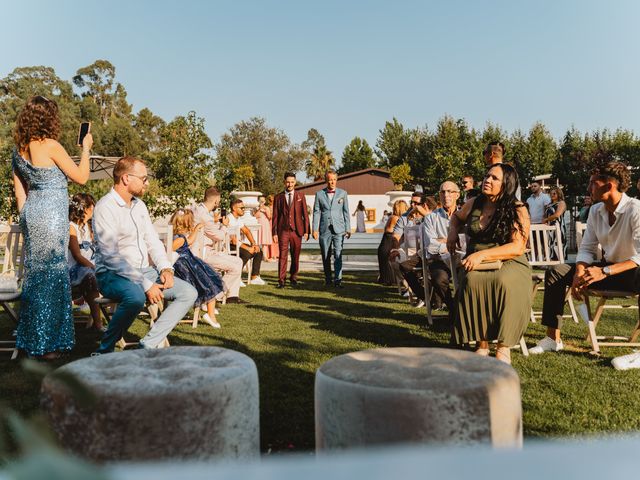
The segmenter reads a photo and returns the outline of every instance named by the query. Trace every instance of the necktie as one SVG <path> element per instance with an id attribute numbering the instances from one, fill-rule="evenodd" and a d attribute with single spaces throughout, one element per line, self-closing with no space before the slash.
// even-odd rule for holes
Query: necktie
<path id="1" fill-rule="evenodd" d="M 287 202 L 288 206 L 291 206 L 292 198 L 292 194 L 289 192 L 287 196 Z"/>

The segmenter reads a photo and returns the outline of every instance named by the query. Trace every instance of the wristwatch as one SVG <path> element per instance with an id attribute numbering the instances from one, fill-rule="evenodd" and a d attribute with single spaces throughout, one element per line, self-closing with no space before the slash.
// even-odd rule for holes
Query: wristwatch
<path id="1" fill-rule="evenodd" d="M 602 271 L 604 275 L 609 276 L 611 275 L 611 270 L 609 266 L 606 266 L 602 268 Z"/>
<path id="2" fill-rule="evenodd" d="M 161 270 L 160 274 L 161 274 L 166 271 L 170 272 L 173 276 L 174 272 L 174 269 L 172 268 L 165 268 Z"/>

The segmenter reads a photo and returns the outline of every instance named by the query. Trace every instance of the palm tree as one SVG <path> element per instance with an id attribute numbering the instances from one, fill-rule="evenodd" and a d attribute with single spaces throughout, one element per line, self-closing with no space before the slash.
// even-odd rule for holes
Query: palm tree
<path id="1" fill-rule="evenodd" d="M 332 152 L 328 150 L 324 142 L 320 142 L 315 146 L 306 163 L 305 169 L 308 177 L 313 179 L 315 181 L 323 179 L 326 172 L 334 167 L 335 161 Z"/>

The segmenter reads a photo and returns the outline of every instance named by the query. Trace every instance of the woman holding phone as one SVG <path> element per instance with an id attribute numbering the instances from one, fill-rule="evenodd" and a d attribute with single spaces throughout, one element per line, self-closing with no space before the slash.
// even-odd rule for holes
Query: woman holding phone
<path id="1" fill-rule="evenodd" d="M 60 122 L 57 103 L 42 96 L 35 96 L 28 101 L 18 115 L 14 136 L 16 148 L 13 153 L 12 164 L 16 199 L 20 215 L 20 224 L 24 237 L 24 272 L 16 347 L 31 356 L 48 360 L 58 358 L 61 352 L 70 351 L 74 345 L 74 331 L 71 301 L 71 290 L 66 255 L 69 239 L 69 234 L 67 178 L 79 184 L 85 184 L 89 177 L 89 156 L 93 141 L 89 132 L 82 141 L 81 163 L 77 166 L 57 140 L 60 132 Z"/>

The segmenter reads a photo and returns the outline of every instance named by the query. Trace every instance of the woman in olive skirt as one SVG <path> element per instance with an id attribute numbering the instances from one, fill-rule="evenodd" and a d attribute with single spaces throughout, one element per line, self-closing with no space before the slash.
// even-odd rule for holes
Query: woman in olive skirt
<path id="1" fill-rule="evenodd" d="M 449 251 L 454 251 L 458 242 L 458 235 L 464 231 L 468 235 L 467 252 L 459 270 L 459 283 L 453 315 L 452 341 L 460 345 L 476 341 L 478 355 L 489 355 L 489 341 L 497 340 L 496 358 L 510 364 L 510 347 L 517 344 L 525 331 L 530 317 L 531 299 L 531 268 L 525 255 L 525 251 L 530 225 L 529 214 L 524 204 L 516 199 L 515 194 L 519 185 L 517 173 L 512 166 L 505 164 L 496 164 L 489 169 L 482 184 L 482 194 L 474 199 L 467 201 L 463 207 L 452 216 L 447 243 Z M 487 264 L 498 260 L 502 262 L 500 267 L 486 270 Z"/>

